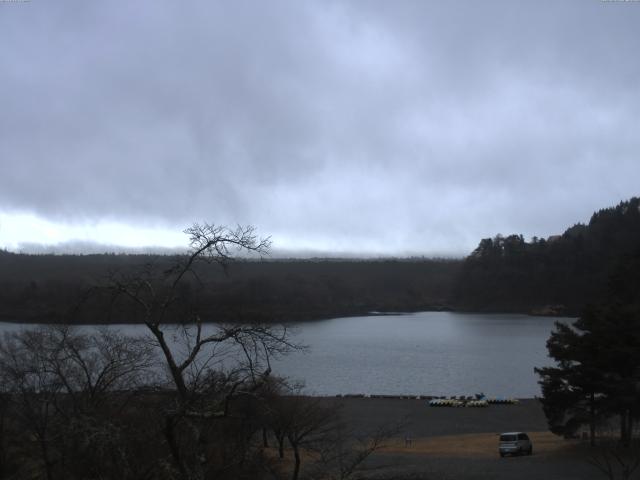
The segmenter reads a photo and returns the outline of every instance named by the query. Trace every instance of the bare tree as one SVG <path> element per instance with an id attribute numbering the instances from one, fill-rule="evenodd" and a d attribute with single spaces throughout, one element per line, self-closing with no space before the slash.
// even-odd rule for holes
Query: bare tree
<path id="1" fill-rule="evenodd" d="M 286 429 L 286 436 L 293 450 L 294 456 L 294 469 L 292 475 L 292 480 L 297 480 L 299 475 L 301 463 L 301 449 L 305 448 L 310 451 L 320 451 L 336 432 L 338 419 L 339 419 L 336 405 L 327 405 L 323 403 L 321 398 L 295 396 L 286 398 L 285 403 L 291 420 Z"/>
<path id="2" fill-rule="evenodd" d="M 289 385 L 283 378 L 271 386 L 271 391 L 266 401 L 266 423 L 275 437 L 278 444 L 279 458 L 283 459 L 285 455 L 285 439 L 293 451 L 294 463 L 291 479 L 295 480 L 299 478 L 304 452 L 320 457 L 323 451 L 334 442 L 337 433 L 340 429 L 340 405 L 333 401 L 320 397 L 311 397 L 303 395 L 303 386 L 299 384 Z"/>
<path id="3" fill-rule="evenodd" d="M 251 324 L 229 324 L 216 319 L 218 323 L 205 325 L 197 306 L 186 299 L 183 288 L 187 283 L 203 286 L 199 273 L 203 264 L 217 264 L 226 270 L 235 253 L 245 252 L 261 255 L 267 253 L 270 243 L 269 239 L 258 239 L 252 227 L 238 227 L 234 229 L 207 224 L 196 224 L 184 231 L 189 237 L 190 251 L 175 267 L 160 271 L 150 266 L 132 275 L 112 276 L 109 285 L 115 299 L 124 298 L 137 307 L 140 317 L 161 351 L 165 366 L 176 393 L 174 406 L 167 410 L 164 422 L 164 432 L 171 455 L 182 477 L 186 479 L 203 479 L 207 455 L 205 432 L 207 421 L 229 416 L 229 400 L 242 396 L 255 395 L 271 372 L 270 359 L 296 347 L 289 341 L 286 328 Z"/>
<path id="4" fill-rule="evenodd" d="M 148 381 L 155 359 L 155 355 L 152 348 L 144 338 L 128 336 L 112 329 L 100 328 L 90 334 L 80 334 L 73 327 L 62 325 L 48 328 L 51 347 L 46 351 L 46 360 L 52 372 L 59 378 L 65 392 L 71 400 L 75 412 L 82 412 L 97 408 L 107 400 L 112 401 L 114 396 L 106 395 L 111 392 L 132 392 L 137 387 Z"/>
<path id="5" fill-rule="evenodd" d="M 277 441 L 280 460 L 285 457 L 287 442 L 293 455 L 293 466 L 291 478 L 297 480 L 301 475 L 303 459 L 309 464 L 305 468 L 305 474 L 311 478 L 343 480 L 353 478 L 362 473 L 365 462 L 374 453 L 384 447 L 387 441 L 397 435 L 403 426 L 403 422 L 386 425 L 369 432 L 354 432 L 342 418 L 342 405 L 334 399 L 304 395 L 302 384 L 289 385 L 283 378 L 272 384 L 271 394 L 266 399 L 266 423 Z"/>
<path id="6" fill-rule="evenodd" d="M 62 383 L 49 366 L 46 352 L 49 347 L 49 331 L 23 331 L 25 332 L 6 334 L 0 346 L 0 369 L 2 381 L 16 407 L 12 412 L 15 419 L 36 441 L 45 474 L 48 480 L 52 480 L 55 455 L 52 451 L 52 446 L 56 438 L 55 424 L 59 417 L 58 404 L 63 387 Z"/>
<path id="7" fill-rule="evenodd" d="M 349 431 L 344 426 L 338 431 L 334 441 L 323 451 L 320 461 L 321 468 L 325 473 L 324 477 L 334 480 L 344 480 L 352 478 L 362 478 L 360 475 L 365 468 L 365 462 L 377 451 L 385 447 L 388 441 L 396 436 L 402 429 L 402 423 L 392 424 L 378 428 L 372 432 L 358 435 Z"/>
<path id="8" fill-rule="evenodd" d="M 9 404 L 12 419 L 18 426 L 17 432 L 24 432 L 36 440 L 43 471 L 48 479 L 53 479 L 57 472 L 63 472 L 72 462 L 67 461 L 68 455 L 77 456 L 80 445 L 97 445 L 95 432 L 99 429 L 113 431 L 110 420 L 96 416 L 97 409 L 106 403 L 112 408 L 125 398 L 121 393 L 122 389 L 131 390 L 137 383 L 139 377 L 151 363 L 152 351 L 138 339 L 125 337 L 115 332 L 103 330 L 94 335 L 83 334 L 72 328 L 65 326 L 56 327 L 50 326 L 6 334 L 0 343 L 0 373 L 5 391 L 4 395 Z M 28 448 L 21 453 L 29 457 L 31 453 Z M 74 448 L 66 448 L 72 441 Z M 20 444 L 27 446 L 31 443 L 27 441 Z"/>

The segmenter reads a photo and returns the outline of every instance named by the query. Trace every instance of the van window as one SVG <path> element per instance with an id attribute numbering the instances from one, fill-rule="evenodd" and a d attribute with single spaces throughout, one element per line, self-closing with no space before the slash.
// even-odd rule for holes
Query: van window
<path id="1" fill-rule="evenodd" d="M 503 442 L 513 442 L 517 441 L 517 436 L 513 434 L 504 434 L 500 436 L 500 441 Z"/>

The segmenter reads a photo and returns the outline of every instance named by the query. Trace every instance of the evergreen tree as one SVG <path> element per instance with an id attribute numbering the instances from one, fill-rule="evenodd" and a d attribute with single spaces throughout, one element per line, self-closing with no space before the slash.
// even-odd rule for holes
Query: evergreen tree
<path id="1" fill-rule="evenodd" d="M 591 443 L 595 443 L 595 428 L 598 420 L 618 415 L 620 419 L 620 439 L 626 446 L 630 442 L 634 422 L 640 415 L 640 317 L 624 308 L 613 304 L 605 308 L 588 307 L 580 318 L 571 325 L 558 323 L 547 343 L 549 354 L 557 362 L 557 366 L 535 369 L 541 378 L 543 408 L 547 417 L 551 431 L 566 436 L 571 436 L 583 425 L 590 425 Z"/>
<path id="2" fill-rule="evenodd" d="M 582 317 L 572 325 L 556 322 L 556 328 L 547 342 L 548 354 L 557 362 L 559 366 L 536 369 L 541 378 L 540 383 L 543 395 L 542 404 L 552 432 L 566 437 L 573 436 L 584 424 L 589 425 L 591 445 L 595 444 L 595 432 L 597 420 L 605 414 L 601 407 L 604 394 L 604 383 L 603 374 L 598 364 L 598 341 L 591 331 L 588 319 L 592 318 L 593 309 L 589 308 Z"/>
<path id="3" fill-rule="evenodd" d="M 595 212 L 588 225 L 577 224 L 569 228 L 561 235 L 553 235 L 546 240 L 534 238 L 527 243 L 521 235 L 498 236 L 482 239 L 478 246 L 464 261 L 454 287 L 454 304 L 460 309 L 476 311 L 508 311 L 565 314 L 579 314 L 588 302 L 602 303 L 607 302 L 607 280 L 634 256 L 640 244 L 640 198 L 633 198 L 616 206 Z M 636 276 L 635 289 L 622 285 L 635 300 L 624 300 L 636 302 L 640 286 Z"/>

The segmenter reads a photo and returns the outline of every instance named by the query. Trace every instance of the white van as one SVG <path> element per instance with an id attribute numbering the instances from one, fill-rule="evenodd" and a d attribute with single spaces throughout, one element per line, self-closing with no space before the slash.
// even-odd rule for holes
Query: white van
<path id="1" fill-rule="evenodd" d="M 500 434 L 499 445 L 499 453 L 501 458 L 508 454 L 517 455 L 525 454 L 530 455 L 532 454 L 532 444 L 527 434 L 522 432 L 509 432 Z"/>

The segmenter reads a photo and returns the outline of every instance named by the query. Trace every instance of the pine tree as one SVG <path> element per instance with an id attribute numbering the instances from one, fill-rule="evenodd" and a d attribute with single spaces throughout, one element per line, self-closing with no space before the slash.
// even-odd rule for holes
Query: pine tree
<path id="1" fill-rule="evenodd" d="M 595 442 L 595 428 L 598 420 L 616 415 L 620 416 L 620 438 L 623 444 L 629 444 L 634 422 L 640 415 L 640 318 L 630 310 L 614 303 L 604 308 L 588 307 L 580 318 L 570 325 L 558 323 L 547 343 L 549 354 L 557 362 L 557 366 L 535 369 L 541 378 L 540 383 L 543 395 L 541 401 L 552 432 L 570 437 L 583 425 L 589 425 L 592 446 Z"/>

